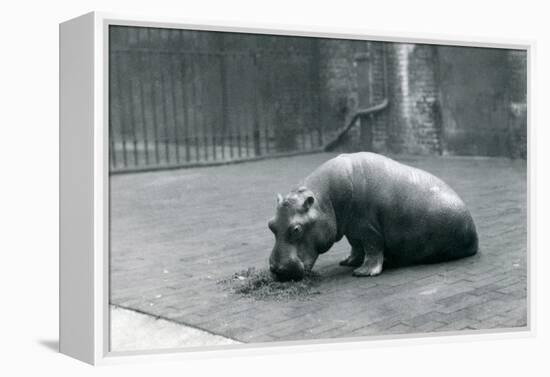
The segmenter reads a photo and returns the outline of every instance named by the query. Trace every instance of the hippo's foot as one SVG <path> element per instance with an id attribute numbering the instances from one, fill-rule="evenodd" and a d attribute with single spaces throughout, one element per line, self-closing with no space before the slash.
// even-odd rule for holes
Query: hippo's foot
<path id="1" fill-rule="evenodd" d="M 360 243 L 349 241 L 352 245 L 351 252 L 350 250 L 350 255 L 339 263 L 342 266 L 354 267 L 358 267 L 362 265 L 365 259 L 365 253 Z"/>
<path id="2" fill-rule="evenodd" d="M 354 267 L 358 267 L 362 265 L 364 258 L 364 256 L 360 257 L 352 255 L 349 255 L 348 257 L 340 261 L 339 264 L 342 266 Z"/>
<path id="3" fill-rule="evenodd" d="M 366 261 L 361 267 L 357 268 L 354 270 L 352 275 L 357 277 L 361 277 L 374 276 L 379 275 L 382 271 L 382 261 L 377 259 L 370 261 Z"/>

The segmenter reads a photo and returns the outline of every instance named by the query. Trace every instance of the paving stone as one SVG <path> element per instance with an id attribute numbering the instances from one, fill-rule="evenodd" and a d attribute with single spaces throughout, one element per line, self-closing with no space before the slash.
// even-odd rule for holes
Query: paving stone
<path id="1" fill-rule="evenodd" d="M 450 313 L 462 309 L 473 306 L 480 305 L 485 305 L 485 303 L 492 300 L 497 301 L 507 296 L 497 292 L 490 292 L 483 295 L 473 295 L 469 293 L 464 293 L 455 295 L 448 298 L 440 301 L 437 310 L 443 313 Z"/>
<path id="2" fill-rule="evenodd" d="M 437 330 L 446 325 L 445 323 L 437 321 L 431 321 L 419 326 L 413 328 L 415 333 L 430 332 Z"/>
<path id="3" fill-rule="evenodd" d="M 403 320 L 403 323 L 416 328 L 424 325 L 431 322 L 441 322 L 444 326 L 446 323 L 445 318 L 445 314 L 438 312 L 434 311 L 430 311 L 430 312 L 407 319 Z"/>
<path id="4" fill-rule="evenodd" d="M 478 321 L 473 320 L 469 318 L 463 318 L 450 322 L 443 326 L 438 328 L 437 331 L 454 331 L 466 329 L 466 328 L 471 329 L 475 328 L 479 325 Z"/>
<path id="5" fill-rule="evenodd" d="M 415 330 L 409 326 L 406 325 L 401 323 L 398 323 L 398 324 L 385 330 L 386 333 L 390 334 L 394 334 L 409 333 Z"/>
<path id="6" fill-rule="evenodd" d="M 511 310 L 519 307 L 522 311 L 526 307 L 525 300 L 519 299 L 519 300 L 512 297 L 506 297 L 506 299 L 494 300 L 486 302 L 471 306 L 467 309 L 468 313 L 467 312 L 468 317 L 478 319 L 476 320 L 482 321 L 486 320 L 496 315 L 502 315 L 506 316 L 506 313 Z M 521 315 L 519 315 L 515 318 L 520 318 L 521 320 Z"/>

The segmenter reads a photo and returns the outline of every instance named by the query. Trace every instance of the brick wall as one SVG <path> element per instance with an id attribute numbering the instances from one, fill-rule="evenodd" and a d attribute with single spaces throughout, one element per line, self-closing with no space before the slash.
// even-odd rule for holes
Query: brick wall
<path id="1" fill-rule="evenodd" d="M 359 126 L 353 128 L 343 148 L 347 150 L 369 150 L 385 153 L 503 155 L 526 157 L 526 55 L 525 51 L 350 40 L 171 30 L 127 27 L 116 27 L 111 30 L 111 120 L 114 145 L 122 146 L 123 156 L 127 142 L 137 144 L 147 140 L 168 144 L 177 140 L 204 145 L 240 139 L 264 140 L 264 147 L 255 142 L 254 153 L 317 148 L 326 142 L 360 109 L 378 104 L 388 96 L 389 108 L 372 118 L 362 119 Z"/>
<path id="2" fill-rule="evenodd" d="M 354 56 L 358 53 L 367 51 L 367 42 L 363 41 L 357 41 L 330 39 L 321 39 L 319 42 L 319 59 L 320 63 L 319 67 L 322 117 L 323 126 L 325 130 L 333 130 L 342 126 L 345 122 L 358 109 L 357 72 L 354 66 Z"/>
<path id="3" fill-rule="evenodd" d="M 377 42 L 370 43 L 372 59 L 373 83 L 370 105 L 378 104 L 388 96 L 387 69 L 387 43 Z M 368 120 L 372 125 L 372 150 L 376 152 L 381 152 L 387 150 L 388 135 L 387 130 L 387 125 L 389 121 L 389 114 L 385 111 Z M 367 120 L 363 120 L 361 124 L 366 123 Z"/>
<path id="4" fill-rule="evenodd" d="M 342 149 L 347 150 L 370 150 L 378 152 L 413 153 L 425 154 L 440 153 L 440 118 L 438 112 L 436 73 L 435 65 L 436 54 L 434 46 L 375 42 L 328 40 L 322 40 L 320 44 L 320 74 L 324 127 L 330 131 L 341 127 L 347 122 L 357 109 L 377 105 L 387 96 L 391 105 L 386 111 L 371 118 L 361 120 L 361 126 L 352 129 Z"/>
<path id="5" fill-rule="evenodd" d="M 437 87 L 435 63 L 436 55 L 435 47 L 427 45 L 404 44 L 397 43 L 388 45 L 388 69 L 389 99 L 390 105 L 389 109 L 388 136 L 387 146 L 390 151 L 397 153 L 406 153 L 425 154 L 440 153 L 440 122 L 438 114 Z"/>
<path id="6" fill-rule="evenodd" d="M 509 73 L 510 113 L 510 147 L 512 157 L 517 157 L 526 158 L 527 154 L 527 57 L 525 51 L 514 50 L 510 50 L 507 55 L 507 60 Z"/>
<path id="7" fill-rule="evenodd" d="M 526 97 L 527 67 L 525 51 L 395 43 L 325 40 L 321 44 L 320 70 L 323 116 L 325 129 L 335 129 L 344 125 L 357 109 L 379 104 L 387 95 L 390 106 L 382 113 L 370 119 L 362 119 L 359 127 L 353 128 L 340 149 L 348 151 L 367 150 L 379 152 L 422 154 L 474 154 L 494 156 L 526 157 L 527 139 L 527 113 Z"/>
<path id="8" fill-rule="evenodd" d="M 334 131 L 346 124 L 359 108 L 365 108 L 380 103 L 385 97 L 384 62 L 383 48 L 385 44 L 380 42 L 354 41 L 344 40 L 324 39 L 319 41 L 320 81 L 321 105 L 322 111 L 321 117 L 324 129 L 329 131 Z M 367 148 L 378 151 L 385 151 L 387 138 L 386 127 L 386 115 L 382 114 L 370 120 L 363 120 L 362 127 L 355 127 L 351 131 L 342 149 L 349 150 L 362 150 Z M 362 145 L 361 141 L 366 138 L 363 134 L 369 132 L 370 146 Z"/>

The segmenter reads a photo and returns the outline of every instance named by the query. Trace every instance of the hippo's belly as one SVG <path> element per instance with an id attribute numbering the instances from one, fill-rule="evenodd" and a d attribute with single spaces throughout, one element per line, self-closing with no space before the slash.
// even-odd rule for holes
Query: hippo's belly
<path id="1" fill-rule="evenodd" d="M 474 254 L 477 250 L 477 237 L 474 222 L 468 210 L 457 194 L 445 185 L 416 188 L 414 195 L 408 195 L 406 199 L 398 196 L 394 199 L 393 203 L 381 217 L 381 230 L 385 243 L 385 256 L 388 265 L 404 265 L 420 263 L 431 263 L 455 259 Z"/>

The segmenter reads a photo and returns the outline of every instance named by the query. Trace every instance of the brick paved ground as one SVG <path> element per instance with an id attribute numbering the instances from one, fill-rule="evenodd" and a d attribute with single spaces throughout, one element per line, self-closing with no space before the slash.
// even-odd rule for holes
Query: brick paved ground
<path id="1" fill-rule="evenodd" d="M 448 182 L 467 203 L 476 222 L 480 238 L 481 253 L 471 258 L 442 264 L 387 270 L 376 278 L 353 278 L 349 268 L 340 267 L 337 262 L 347 254 L 349 246 L 345 240 L 335 245 L 331 251 L 319 258 L 315 268 L 322 276 L 317 293 L 306 300 L 293 300 L 285 302 L 261 301 L 237 296 L 223 288 L 218 281 L 248 267 L 265 268 L 274 239 L 265 225 L 274 212 L 276 192 L 285 192 L 322 162 L 333 156 L 328 153 L 218 167 L 112 176 L 111 184 L 111 303 L 134 309 L 246 342 L 362 336 L 366 335 L 517 327 L 526 325 L 526 162 L 501 159 L 401 157 L 402 162 L 428 170 Z"/>

